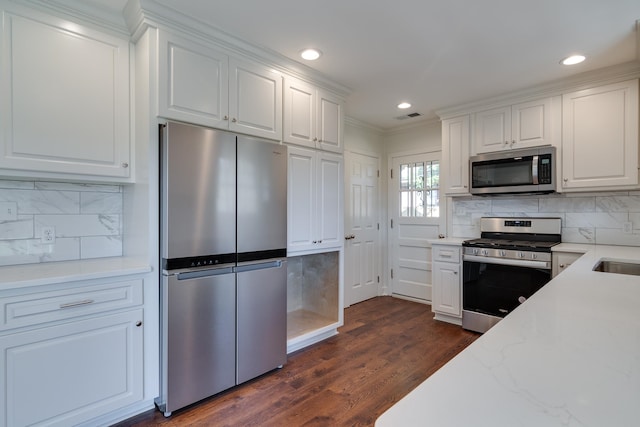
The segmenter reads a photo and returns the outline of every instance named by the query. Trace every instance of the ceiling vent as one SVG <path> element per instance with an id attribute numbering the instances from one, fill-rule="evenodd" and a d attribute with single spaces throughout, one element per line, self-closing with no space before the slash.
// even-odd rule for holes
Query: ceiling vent
<path id="1" fill-rule="evenodd" d="M 415 113 L 411 113 L 404 115 L 396 117 L 397 120 L 404 120 L 408 119 L 422 116 L 422 114 L 417 112 L 413 112 Z"/>

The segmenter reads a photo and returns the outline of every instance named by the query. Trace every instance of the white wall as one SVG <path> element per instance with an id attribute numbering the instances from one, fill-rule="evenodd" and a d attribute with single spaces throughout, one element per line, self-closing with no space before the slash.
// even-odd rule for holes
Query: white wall
<path id="1" fill-rule="evenodd" d="M 415 153 L 437 151 L 441 151 L 441 124 L 439 120 L 431 120 L 429 121 L 419 122 L 409 126 L 386 132 L 384 138 L 384 142 L 387 154 L 400 153 Z"/>

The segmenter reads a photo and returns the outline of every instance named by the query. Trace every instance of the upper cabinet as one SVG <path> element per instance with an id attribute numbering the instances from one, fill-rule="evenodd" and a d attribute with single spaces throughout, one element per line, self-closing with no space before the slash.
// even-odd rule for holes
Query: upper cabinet
<path id="1" fill-rule="evenodd" d="M 473 150 L 475 154 L 510 149 L 524 148 L 554 144 L 553 120 L 559 121 L 554 117 L 554 113 L 559 116 L 559 108 L 553 109 L 554 103 L 552 97 L 548 97 L 537 100 L 476 112 L 473 118 Z"/>
<path id="2" fill-rule="evenodd" d="M 469 194 L 469 149 L 470 115 L 465 115 L 458 117 L 447 119 L 442 121 L 442 162 L 441 171 L 443 179 L 443 187 L 446 194 Z"/>
<path id="3" fill-rule="evenodd" d="M 343 149 L 342 135 L 343 131 L 343 101 L 338 97 L 327 91 L 288 76 L 285 80 L 284 97 L 284 142 L 341 153 Z"/>
<path id="4" fill-rule="evenodd" d="M 626 188 L 638 186 L 638 80 L 632 80 L 563 94 L 562 177 L 562 191 L 610 188 Z"/>
<path id="5" fill-rule="evenodd" d="M 164 31 L 160 31 L 159 64 L 159 81 L 158 116 L 213 127 L 280 141 L 282 137 L 282 75 L 263 65 L 245 60 L 241 60 L 189 39 Z"/>
<path id="6" fill-rule="evenodd" d="M 0 125 L 1 129 L 0 152 L 0 173 L 5 176 L 47 178 L 58 177 L 105 181 L 127 181 L 131 175 L 130 118 L 130 66 L 129 41 L 17 5 L 7 3 L 2 13 L 2 40 L 0 81 L 3 95 L 0 99 Z"/>
<path id="7" fill-rule="evenodd" d="M 340 249 L 343 245 L 343 214 L 342 210 L 343 180 L 343 156 L 310 149 L 294 147 L 288 147 L 288 254 L 323 252 L 329 249 Z"/>

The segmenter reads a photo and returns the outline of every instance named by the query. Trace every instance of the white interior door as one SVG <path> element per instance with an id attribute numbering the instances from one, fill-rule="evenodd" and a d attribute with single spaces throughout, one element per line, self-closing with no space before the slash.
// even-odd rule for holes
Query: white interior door
<path id="1" fill-rule="evenodd" d="M 392 167 L 389 184 L 389 211 L 390 224 L 389 235 L 391 246 L 389 252 L 389 263 L 391 267 L 391 291 L 393 295 L 427 303 L 431 302 L 431 246 L 428 240 L 437 238 L 444 231 L 444 197 L 440 198 L 439 183 L 439 174 L 440 152 L 392 157 L 389 163 Z"/>
<path id="2" fill-rule="evenodd" d="M 355 153 L 346 153 L 347 165 L 346 181 L 347 191 L 345 238 L 345 306 L 350 305 L 377 296 L 379 292 L 380 263 L 379 210 L 378 204 L 379 178 L 379 158 Z"/>

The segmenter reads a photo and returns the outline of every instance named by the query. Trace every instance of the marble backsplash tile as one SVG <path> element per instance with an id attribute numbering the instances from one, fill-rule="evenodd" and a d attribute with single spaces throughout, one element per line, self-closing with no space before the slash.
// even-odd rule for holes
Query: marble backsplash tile
<path id="1" fill-rule="evenodd" d="M 480 233 L 480 220 L 483 216 L 528 217 L 558 217 L 562 219 L 562 242 L 640 246 L 640 191 L 622 191 L 620 192 L 584 193 L 540 195 L 483 197 L 453 197 L 451 224 L 451 235 L 457 237 L 478 237 Z M 632 223 L 632 233 L 626 233 L 624 227 L 625 223 Z"/>
<path id="2" fill-rule="evenodd" d="M 66 183 L 39 181 L 22 181 L 0 180 L 0 201 L 16 207 L 15 218 L 0 219 L 0 266 L 107 257 L 122 255 L 122 236 L 123 190 L 121 186 L 113 185 Z M 54 243 L 43 243 L 41 239 L 43 227 L 54 227 L 56 237 Z"/>

